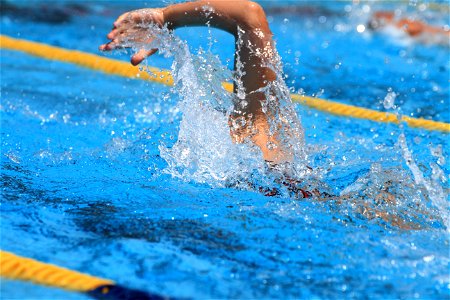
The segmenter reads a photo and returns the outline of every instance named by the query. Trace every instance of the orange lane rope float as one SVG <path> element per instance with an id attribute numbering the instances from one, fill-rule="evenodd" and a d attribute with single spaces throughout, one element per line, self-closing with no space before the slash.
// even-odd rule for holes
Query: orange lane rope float
<path id="1" fill-rule="evenodd" d="M 170 86 L 173 85 L 173 78 L 170 71 L 160 69 L 153 67 L 146 67 L 151 74 L 129 64 L 129 63 L 75 50 L 69 50 L 62 48 L 25 40 L 12 38 L 4 35 L 0 35 L 0 48 L 19 51 L 42 58 L 74 64 L 109 74 L 131 78 L 137 78 Z M 305 106 L 324 112 L 340 116 L 364 119 L 379 122 L 392 123 L 397 124 L 404 123 L 411 127 L 419 128 L 432 131 L 450 132 L 450 124 L 421 118 L 415 118 L 388 113 L 340 103 L 333 101 L 297 94 L 291 94 L 292 100 Z M 234 86 L 230 83 L 224 82 L 223 85 L 227 91 L 232 92 Z"/>
<path id="2" fill-rule="evenodd" d="M 36 260 L 23 257 L 4 251 L 0 251 L 0 276 L 7 279 L 29 281 L 34 283 L 78 292 L 82 292 L 87 294 L 95 299 L 114 300 L 123 299 L 149 299 L 156 300 L 169 299 L 161 296 L 131 289 L 118 285 L 113 281 L 96 277 L 50 264 L 40 262 Z"/>

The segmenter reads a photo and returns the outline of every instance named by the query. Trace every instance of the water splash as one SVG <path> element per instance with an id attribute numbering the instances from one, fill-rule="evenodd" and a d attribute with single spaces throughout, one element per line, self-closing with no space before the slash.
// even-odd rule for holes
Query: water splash
<path id="1" fill-rule="evenodd" d="M 442 171 L 436 163 L 431 163 L 432 173 L 431 178 L 426 178 L 416 163 L 412 153 L 409 149 L 407 144 L 405 135 L 403 133 L 399 135 L 398 144 L 403 154 L 406 164 L 413 175 L 416 187 L 426 189 L 427 195 L 434 207 L 436 207 L 448 231 L 450 232 L 450 208 L 449 203 L 446 199 L 446 196 L 441 183 L 445 183 L 446 179 Z M 443 157 L 439 153 L 439 148 L 433 149 L 435 156 L 438 156 L 438 161 L 443 162 Z"/>
<path id="2" fill-rule="evenodd" d="M 374 144 L 370 146 L 371 141 L 365 138 L 358 141 L 358 151 L 352 148 L 351 139 L 345 137 L 331 145 L 316 146 L 312 145 L 305 147 L 302 127 L 290 99 L 289 91 L 284 82 L 281 60 L 277 53 L 267 64 L 277 75 L 277 80 L 259 90 L 266 94 L 267 103 L 263 109 L 272 117 L 272 130 L 281 129 L 282 141 L 294 155 L 294 163 L 269 170 L 258 148 L 251 144 L 234 144 L 230 137 L 229 116 L 233 109 L 233 102 L 242 101 L 243 97 L 240 93 L 242 70 L 238 56 L 236 64 L 237 70 L 234 75 L 222 65 L 218 57 L 200 48 L 197 54 L 192 54 L 187 44 L 165 28 L 150 28 L 156 38 L 151 45 L 133 45 L 138 49 L 143 47 L 158 48 L 160 53 L 173 58 L 172 71 L 175 83 L 172 91 L 181 99 L 176 109 L 182 113 L 177 142 L 171 147 L 163 143 L 159 147 L 161 157 L 168 163 L 164 172 L 185 181 L 192 181 L 216 187 L 235 187 L 260 191 L 260 187 L 278 187 L 281 196 L 293 196 L 283 183 L 286 178 L 294 178 L 310 191 L 320 191 L 320 195 L 314 194 L 318 199 L 338 201 L 344 210 L 350 206 L 349 214 L 356 214 L 368 219 L 375 219 L 401 228 L 416 229 L 430 226 L 435 227 L 442 223 L 449 229 L 448 205 L 445 199 L 447 194 L 441 184 L 445 177 L 440 167 L 444 163 L 438 149 L 433 152 L 438 158 L 438 162 L 431 165 L 433 175 L 429 180 L 417 166 L 407 146 L 404 133 L 399 134 L 397 145 Z M 340 188 L 332 188 L 336 175 L 355 166 L 359 169 L 354 180 L 341 180 L 348 183 Z M 394 104 L 397 95 L 389 89 L 383 103 L 387 110 L 393 109 L 398 116 L 401 108 Z M 239 92 L 233 96 L 224 90 L 221 83 L 233 79 Z M 403 158 L 411 173 L 402 166 Z M 338 159 L 334 153 L 346 153 Z M 279 98 L 279 105 L 270 105 Z M 366 172 L 362 171 L 365 165 L 369 166 Z"/>
<path id="3" fill-rule="evenodd" d="M 156 28 L 152 25 L 148 29 L 154 39 L 151 47 L 157 47 L 161 53 L 167 57 L 173 57 L 172 72 L 174 79 L 173 91 L 181 98 L 177 106 L 182 115 L 177 142 L 170 148 L 163 144 L 159 147 L 161 155 L 167 162 L 166 172 L 183 180 L 204 183 L 214 186 L 263 186 L 273 183 L 276 173 L 299 177 L 305 173 L 305 158 L 303 136 L 303 130 L 290 100 L 289 91 L 284 82 L 280 57 L 275 53 L 273 60 L 266 65 L 274 70 L 278 79 L 259 91 L 265 93 L 268 100 L 264 107 L 266 114 L 270 115 L 270 130 L 280 132 L 280 138 L 288 150 L 294 157 L 294 163 L 270 171 L 263 159 L 261 151 L 251 143 L 234 144 L 230 138 L 229 117 L 236 101 L 245 101 L 241 78 L 243 74 L 239 57 L 237 57 L 237 72 L 233 73 L 223 66 L 218 58 L 209 52 L 201 49 L 195 55 L 191 53 L 187 44 L 165 28 Z M 221 82 L 233 79 L 239 92 L 235 96 L 226 92 Z M 136 48 L 149 47 L 149 45 L 132 45 Z M 243 43 L 239 36 L 238 45 Z M 275 106 L 274 101 L 279 101 Z"/>
<path id="4" fill-rule="evenodd" d="M 396 108 L 394 102 L 395 104 L 395 101 L 397 94 L 390 89 L 390 90 L 385 97 L 383 103 L 383 105 L 385 109 L 389 109 Z"/>

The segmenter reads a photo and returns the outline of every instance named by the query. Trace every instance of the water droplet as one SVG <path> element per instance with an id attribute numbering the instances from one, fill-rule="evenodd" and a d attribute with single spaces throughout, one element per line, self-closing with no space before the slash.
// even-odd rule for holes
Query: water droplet
<path id="1" fill-rule="evenodd" d="M 384 108 L 387 109 L 395 108 L 394 101 L 395 103 L 396 96 L 397 96 L 395 92 L 388 92 L 384 99 L 383 104 Z"/>
<path id="2" fill-rule="evenodd" d="M 364 32 L 366 28 L 364 24 L 359 24 L 356 28 L 356 29 L 358 33 L 362 33 Z"/>
<path id="3" fill-rule="evenodd" d="M 433 261 L 434 259 L 434 255 L 431 255 L 423 257 L 423 260 L 428 263 L 429 262 Z"/>
<path id="4" fill-rule="evenodd" d="M 267 144 L 267 148 L 270 150 L 273 150 L 277 148 L 277 145 L 276 144 L 272 142 L 268 142 Z"/>

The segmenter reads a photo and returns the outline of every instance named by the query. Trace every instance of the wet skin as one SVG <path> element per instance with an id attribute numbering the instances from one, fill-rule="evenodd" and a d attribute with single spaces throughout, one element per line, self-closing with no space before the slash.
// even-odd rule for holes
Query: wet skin
<path id="1" fill-rule="evenodd" d="M 155 9 L 142 9 L 125 13 L 115 21 L 113 29 L 107 36 L 110 42 L 100 46 L 100 50 L 107 51 L 125 47 L 131 42 L 144 43 L 150 43 L 149 33 L 143 24 L 155 24 L 161 27 L 165 25 L 170 29 L 174 29 L 186 26 L 212 26 L 227 31 L 236 38 L 235 48 L 236 54 L 240 61 L 235 60 L 235 71 L 239 66 L 243 91 L 235 83 L 234 88 L 236 95 L 244 95 L 234 101 L 234 108 L 229 120 L 231 138 L 236 143 L 242 143 L 250 141 L 261 149 L 264 160 L 276 164 L 292 161 L 292 154 L 285 150 L 276 127 L 270 131 L 271 120 L 275 117 L 263 111 L 263 107 L 267 102 L 266 95 L 258 90 L 265 87 L 270 83 L 276 80 L 276 73 L 271 69 L 264 66 L 274 58 L 274 46 L 270 29 L 263 8 L 254 2 L 242 0 L 222 1 L 200 1 L 177 4 Z M 131 63 L 136 66 L 147 57 L 155 53 L 158 49 L 141 49 L 131 57 Z M 271 102 L 272 107 L 271 111 L 277 111 L 278 99 Z"/>

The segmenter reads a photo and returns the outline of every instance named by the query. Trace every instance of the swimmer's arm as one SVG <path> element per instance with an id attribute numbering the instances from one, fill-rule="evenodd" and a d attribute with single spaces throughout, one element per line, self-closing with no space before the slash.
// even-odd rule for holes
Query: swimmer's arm
<path id="1" fill-rule="evenodd" d="M 186 26 L 202 26 L 209 25 L 226 31 L 236 36 L 238 26 L 245 30 L 258 28 L 264 31 L 270 32 L 263 10 L 258 4 L 251 1 L 241 0 L 235 0 L 227 1 L 219 0 L 213 1 L 200 1 L 177 4 L 166 7 L 163 11 L 165 22 L 169 27 L 173 29 Z"/>
<path id="2" fill-rule="evenodd" d="M 418 35 L 423 34 L 427 26 L 427 25 L 419 21 L 412 20 L 406 19 L 402 19 L 397 22 L 397 27 L 403 30 L 411 36 L 413 37 Z"/>
<path id="3" fill-rule="evenodd" d="M 132 44 L 147 44 L 152 42 L 146 24 L 155 24 L 161 27 L 165 25 L 172 29 L 187 26 L 213 26 L 226 31 L 234 35 L 237 42 L 235 46 L 236 53 L 235 60 L 235 69 L 241 73 L 242 86 L 234 85 L 234 91 L 238 94 L 244 92 L 245 101 L 236 101 L 233 113 L 233 118 L 244 118 L 248 120 L 246 127 L 242 131 L 231 132 L 233 140 L 237 142 L 242 142 L 249 139 L 261 149 L 265 160 L 275 163 L 292 161 L 290 153 L 285 153 L 282 146 L 282 142 L 276 132 L 271 134 L 270 123 L 263 106 L 267 102 L 265 92 L 257 91 L 276 79 L 276 73 L 266 64 L 272 59 L 275 52 L 272 36 L 264 11 L 261 6 L 253 2 L 244 0 L 220 0 L 212 1 L 201 0 L 201 1 L 183 3 L 172 5 L 162 9 L 143 9 L 126 13 L 119 17 L 114 24 L 114 28 L 108 35 L 109 43 L 100 46 L 100 50 L 107 51 L 128 46 Z M 146 57 L 154 53 L 156 49 L 147 50 L 145 47 L 132 56 L 131 63 L 136 65 L 143 61 Z M 276 111 L 278 103 L 274 101 L 272 105 Z M 273 144 L 277 146 L 268 148 Z"/>
<path id="4" fill-rule="evenodd" d="M 161 26 L 167 25 L 171 29 L 187 26 L 204 26 L 209 25 L 226 31 L 237 37 L 238 32 L 238 28 L 248 31 L 257 28 L 264 34 L 264 38 L 255 41 L 255 44 L 260 44 L 265 40 L 264 45 L 271 41 L 272 35 L 263 10 L 258 4 L 251 1 L 241 0 L 233 0 L 229 1 L 217 0 L 212 0 L 208 1 L 203 0 L 199 1 L 176 4 L 160 9 L 142 9 L 128 12 L 120 16 L 114 23 L 114 28 L 106 37 L 112 41 L 100 46 L 100 50 L 105 51 L 126 47 L 126 41 L 132 39 L 136 41 L 150 43 L 142 23 L 151 23 Z M 133 65 L 137 65 L 147 57 L 155 53 L 157 49 L 146 50 L 142 49 L 132 57 L 131 61 Z"/>

